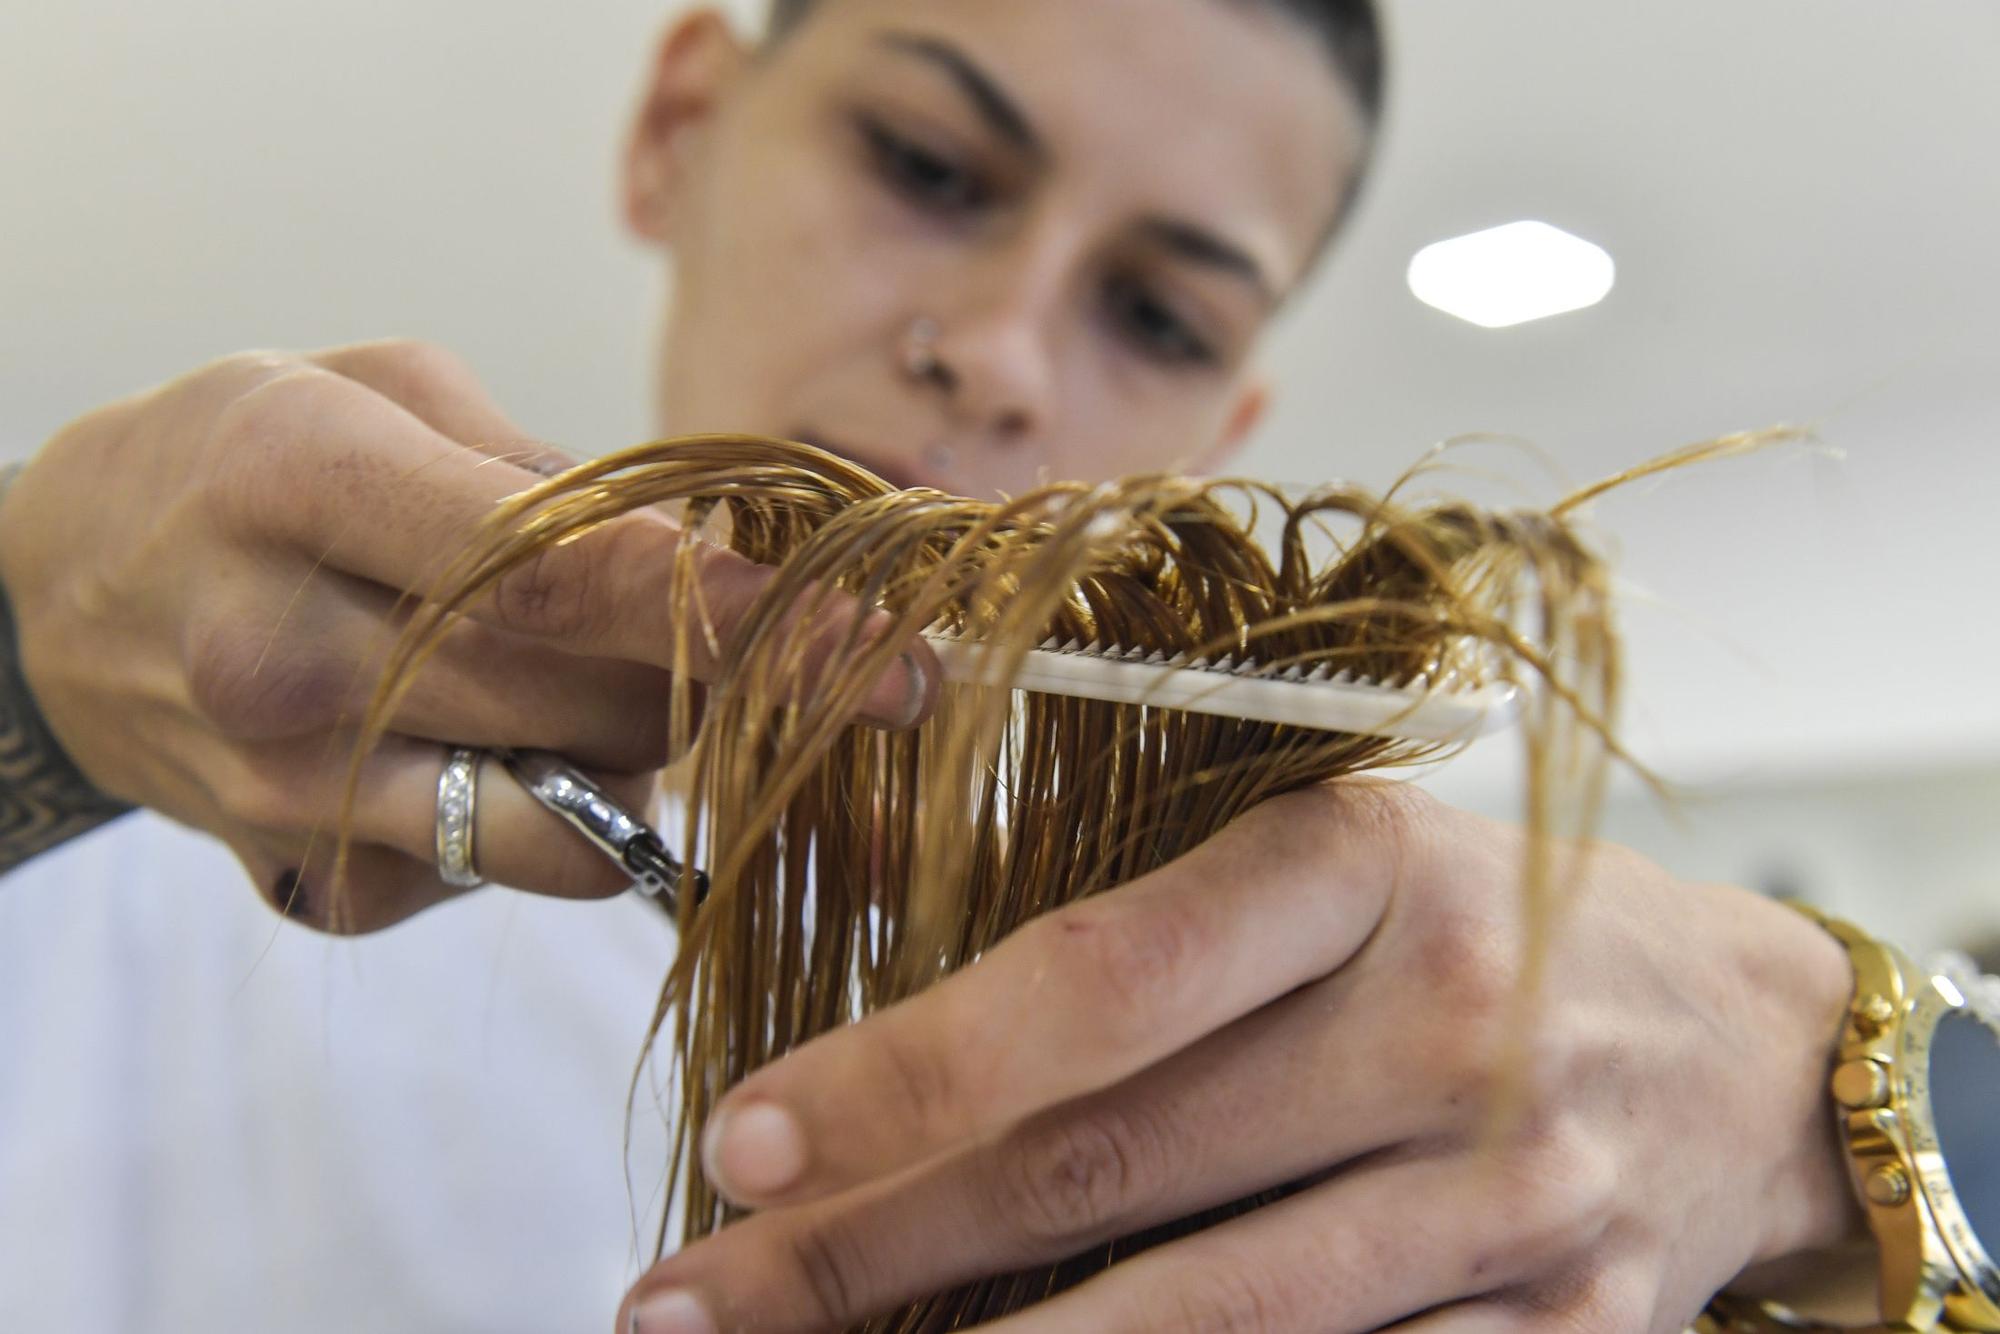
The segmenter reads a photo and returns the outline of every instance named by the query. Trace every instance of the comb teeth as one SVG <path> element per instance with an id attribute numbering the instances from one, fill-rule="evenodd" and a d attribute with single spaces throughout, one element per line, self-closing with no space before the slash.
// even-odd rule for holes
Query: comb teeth
<path id="1" fill-rule="evenodd" d="M 1419 675 L 1403 685 L 1391 685 L 1324 662 L 1273 669 L 1241 651 L 1198 656 L 1053 637 L 1022 653 L 1018 670 L 1009 678 L 1002 672 L 1007 654 L 1004 646 L 935 630 L 926 634 L 944 667 L 948 680 L 1322 729 L 1419 740 L 1460 741 L 1505 725 L 1515 716 L 1517 690 L 1511 685 L 1481 685 L 1457 671 Z"/>
<path id="2" fill-rule="evenodd" d="M 1251 655 L 1226 654 L 1217 658 L 1151 650 L 1140 646 L 1122 647 L 1095 640 L 1049 638 L 1042 641 L 1034 651 L 1082 660 L 1092 660 L 1288 683 L 1324 683 L 1400 691 L 1414 695 L 1429 694 L 1429 675 L 1418 675 L 1407 686 L 1395 686 L 1349 668 L 1335 669 L 1331 663 L 1321 662 L 1310 667 L 1297 663 L 1273 671 Z M 988 650 L 983 641 L 945 632 L 926 632 L 926 637 L 934 646 L 940 643 L 960 645 L 975 653 Z M 1481 688 L 1456 673 L 1438 677 L 1438 688 Z"/>

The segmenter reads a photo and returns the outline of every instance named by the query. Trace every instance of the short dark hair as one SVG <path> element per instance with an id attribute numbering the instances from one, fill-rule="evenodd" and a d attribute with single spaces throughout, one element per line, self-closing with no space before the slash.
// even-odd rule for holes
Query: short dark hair
<path id="1" fill-rule="evenodd" d="M 1328 220 L 1314 253 L 1323 252 L 1350 208 L 1369 167 L 1385 96 L 1386 64 L 1381 26 L 1374 0 L 1230 0 L 1234 2 L 1270 5 L 1304 26 L 1321 43 L 1336 74 L 1353 93 L 1362 116 L 1363 143 L 1360 156 L 1332 218 Z M 779 40 L 823 0 L 771 0 L 768 38 Z"/>
<path id="2" fill-rule="evenodd" d="M 1371 136 L 1380 116 L 1384 94 L 1385 64 L 1381 28 L 1373 0 L 1253 0 L 1276 7 L 1307 27 L 1324 45 L 1333 65 L 1355 94 Z M 779 37 L 794 26 L 821 0 L 771 0 L 770 35 Z"/>

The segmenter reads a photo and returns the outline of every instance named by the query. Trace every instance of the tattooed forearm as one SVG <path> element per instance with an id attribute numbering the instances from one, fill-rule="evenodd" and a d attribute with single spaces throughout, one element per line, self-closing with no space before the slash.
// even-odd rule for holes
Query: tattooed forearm
<path id="1" fill-rule="evenodd" d="M 4 588 L 0 588 L 0 872 L 4 872 L 133 808 L 99 792 L 68 757 L 41 714 L 22 674 L 16 624 Z M 0 471 L 1 498 L 19 465 Z"/>

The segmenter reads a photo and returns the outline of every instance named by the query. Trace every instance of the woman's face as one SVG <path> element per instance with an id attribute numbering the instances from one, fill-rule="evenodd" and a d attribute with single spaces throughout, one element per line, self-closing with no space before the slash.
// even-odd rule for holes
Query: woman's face
<path id="1" fill-rule="evenodd" d="M 1212 465 L 1250 426 L 1262 401 L 1249 364 L 1259 331 L 1310 262 L 1362 153 L 1361 118 L 1315 37 L 1275 7 L 1243 0 L 825 0 L 773 50 L 748 56 L 714 16 L 682 20 L 663 44 L 627 159 L 627 210 L 634 228 L 669 251 L 674 279 L 662 350 L 662 412 L 670 431 L 744 430 L 821 443 L 898 481 L 978 495 L 1021 490 L 1046 477 L 1083 479 Z"/>

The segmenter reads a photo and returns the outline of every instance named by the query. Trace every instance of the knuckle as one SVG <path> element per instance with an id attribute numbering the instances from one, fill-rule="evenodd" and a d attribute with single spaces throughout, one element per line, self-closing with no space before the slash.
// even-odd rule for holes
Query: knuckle
<path id="1" fill-rule="evenodd" d="M 305 365 L 295 356 L 278 351 L 255 350 L 233 353 L 207 363 L 160 386 L 157 392 L 162 402 L 171 402 L 194 418 L 213 423 L 247 395 L 269 381 Z"/>
<path id="2" fill-rule="evenodd" d="M 379 388 L 388 396 L 423 415 L 422 409 L 472 394 L 484 394 L 479 381 L 469 364 L 455 353 L 438 344 L 410 338 L 395 338 L 364 345 L 362 350 L 379 370 Z"/>
<path id="3" fill-rule="evenodd" d="M 198 378 L 233 385 L 253 385 L 278 374 L 301 367 L 307 364 L 294 354 L 274 349 L 248 349 L 224 356 L 208 364 L 196 373 Z"/>
<path id="4" fill-rule="evenodd" d="M 1586 1243 L 1594 1242 L 1610 1228 L 1617 1214 L 1620 1200 L 1620 1178 L 1609 1156 L 1594 1145 L 1567 1155 L 1561 1169 L 1544 1175 L 1554 1183 L 1549 1207 L 1559 1220 L 1559 1229 L 1577 1240 Z"/>
<path id="5" fill-rule="evenodd" d="M 1429 835 L 1448 810 L 1439 800 L 1415 784 L 1372 778 L 1352 778 L 1322 783 L 1299 794 L 1301 798 L 1323 804 L 1327 816 L 1338 821 L 1345 834 L 1383 846 L 1406 850 L 1417 848 Z"/>
<path id="6" fill-rule="evenodd" d="M 1146 1179 L 1152 1174 L 1143 1140 L 1126 1117 L 1101 1111 L 1081 1116 L 1070 1114 L 1048 1119 L 996 1147 L 993 1177 L 999 1193 L 998 1214 L 1035 1247 L 1057 1252 L 1115 1232 L 1136 1201 L 1144 1196 Z"/>
<path id="7" fill-rule="evenodd" d="M 1610 1226 L 1618 1203 L 1619 1177 L 1613 1156 L 1568 1115 L 1554 1114 L 1532 1119 L 1500 1163 L 1504 1191 L 1513 1203 L 1509 1225 L 1510 1244 L 1518 1258 L 1530 1259 L 1571 1254 L 1594 1243 Z"/>
<path id="8" fill-rule="evenodd" d="M 499 627 L 522 635 L 566 641 L 588 641 L 601 627 L 603 618 L 599 606 L 600 561 L 594 545 L 588 542 L 541 548 L 497 579 L 490 600 Z"/>
<path id="9" fill-rule="evenodd" d="M 1587 867 L 1589 880 L 1599 884 L 1639 887 L 1651 887 L 1659 884 L 1665 876 L 1660 866 L 1644 854 L 1632 848 L 1601 838 L 1591 838 L 1572 847 L 1581 865 Z"/>
<path id="10" fill-rule="evenodd" d="M 1634 1285 L 1604 1282 L 1589 1286 L 1581 1302 L 1568 1313 L 1569 1327 L 1565 1334 L 1647 1334 L 1656 1304 L 1651 1294 Z M 1692 1324 L 1696 1312 L 1688 1312 L 1686 1320 L 1675 1322 L 1674 1328 L 1685 1328 Z"/>
<path id="11" fill-rule="evenodd" d="M 217 409 L 270 379 L 307 364 L 293 354 L 271 349 L 251 349 L 224 355 L 168 382 L 163 388 L 170 393 L 196 398 Z"/>
<path id="12" fill-rule="evenodd" d="M 1645 1334 L 1653 1327 L 1658 1295 L 1648 1284 L 1619 1277 L 1586 1263 L 1569 1266 L 1539 1281 L 1519 1287 L 1508 1296 L 1505 1304 L 1534 1318 L 1536 1329 L 1555 1334 Z M 1686 1320 L 1676 1320 L 1672 1327 L 1678 1330 L 1692 1324 L 1692 1311 Z"/>
<path id="13" fill-rule="evenodd" d="M 1113 1036 L 1152 1030 L 1186 990 L 1191 972 L 1202 956 L 1205 931 L 1203 919 L 1193 903 L 1154 900 L 1137 909 L 1104 901 L 1084 904 L 1046 919 L 1047 944 L 1058 969 L 1088 984 L 1099 1010 L 1092 1023 Z"/>
<path id="14" fill-rule="evenodd" d="M 653 525 L 627 517 L 615 520 L 577 540 L 542 548 L 497 580 L 491 600 L 502 627 L 522 634 L 587 646 L 601 644 L 614 631 L 620 617 L 645 615 L 646 608 L 624 605 L 618 593 L 649 571 L 665 570 Z"/>
<path id="15" fill-rule="evenodd" d="M 1323 859 L 1333 850 L 1351 874 L 1364 874 L 1383 891 L 1399 889 L 1426 875 L 1446 826 L 1455 813 L 1412 784 L 1365 777 L 1352 777 L 1324 782 L 1275 797 L 1246 815 L 1257 822 L 1251 836 L 1287 860 Z"/>
<path id="16" fill-rule="evenodd" d="M 458 355 L 442 345 L 411 337 L 391 337 L 368 345 L 381 353 L 385 360 L 394 365 L 412 382 L 449 383 L 465 381 L 474 378 L 469 365 Z"/>
<path id="17" fill-rule="evenodd" d="M 349 672 L 326 654 L 293 643 L 275 642 L 248 629 L 243 617 L 232 622 L 219 619 L 194 627 L 187 638 L 184 667 L 190 702 L 196 712 L 222 735 L 241 740 L 271 739 L 330 730 L 349 696 Z"/>
<path id="18" fill-rule="evenodd" d="M 298 498 L 312 494 L 312 469 L 303 453 L 317 424 L 324 421 L 342 390 L 338 376 L 307 363 L 274 367 L 227 401 L 213 417 L 205 490 L 219 517 L 253 529 L 269 524 L 278 497 Z"/>
<path id="19" fill-rule="evenodd" d="M 863 1313 L 858 1303 L 860 1295 L 868 1289 L 865 1252 L 852 1238 L 835 1227 L 809 1226 L 789 1231 L 784 1238 L 785 1259 L 790 1269 L 797 1274 L 815 1326 L 844 1326 Z"/>
<path id="20" fill-rule="evenodd" d="M 1186 1331 L 1190 1334 L 1265 1334 L 1298 1327 L 1284 1318 L 1284 1304 L 1264 1276 L 1239 1264 L 1196 1267 L 1169 1288 L 1163 1298 L 1164 1309 L 1146 1322 L 1145 1328 Z"/>
<path id="21" fill-rule="evenodd" d="M 1498 925 L 1469 914 L 1440 914 L 1420 961 L 1428 993 L 1441 1013 L 1452 1015 L 1456 1024 L 1472 1019 L 1471 1027 L 1481 1034 L 1496 1016 L 1509 1009 L 1519 1000 L 1520 960 L 1516 943 Z"/>
<path id="22" fill-rule="evenodd" d="M 879 1042 L 880 1065 L 887 1078 L 894 1099 L 883 1099 L 879 1105 L 897 1107 L 908 1119 L 916 1134 L 924 1140 L 940 1139 L 960 1132 L 965 1117 L 960 1075 L 946 1050 L 891 1034 Z"/>
<path id="23" fill-rule="evenodd" d="M 217 414 L 216 436 L 236 454 L 261 452 L 285 445 L 296 435 L 302 421 L 338 388 L 338 377 L 316 366 L 302 363 L 274 367 L 230 399 Z"/>
<path id="24" fill-rule="evenodd" d="M 1453 1106 L 1478 1107 L 1511 1077 L 1520 1077 L 1514 1066 L 1525 1053 L 1514 1035 L 1520 998 L 1519 961 L 1508 944 L 1470 927 L 1444 930 L 1430 939 L 1410 964 L 1418 994 L 1424 996 L 1427 1015 L 1405 1035 L 1406 1052 L 1428 1091 L 1449 1099 Z M 1541 1060 L 1540 1041 L 1534 1038 L 1525 1054 L 1535 1063 Z"/>

